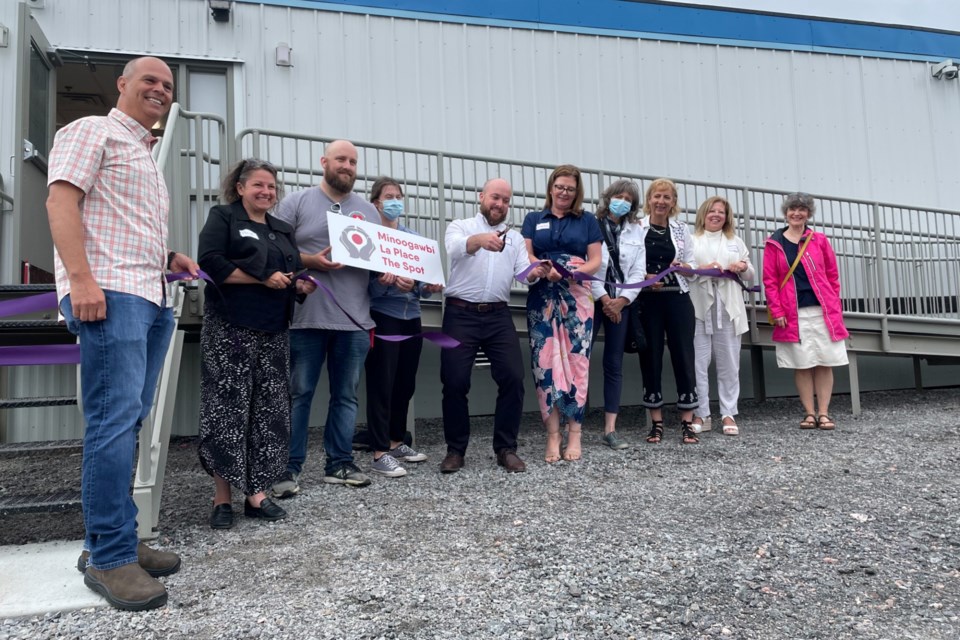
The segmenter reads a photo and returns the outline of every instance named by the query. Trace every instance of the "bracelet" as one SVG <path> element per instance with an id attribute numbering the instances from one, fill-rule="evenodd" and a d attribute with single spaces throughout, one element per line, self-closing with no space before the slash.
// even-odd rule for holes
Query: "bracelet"
<path id="1" fill-rule="evenodd" d="M 167 258 L 166 267 L 167 270 L 171 270 L 172 267 L 172 263 L 175 257 L 177 252 L 171 250 L 168 254 Z"/>

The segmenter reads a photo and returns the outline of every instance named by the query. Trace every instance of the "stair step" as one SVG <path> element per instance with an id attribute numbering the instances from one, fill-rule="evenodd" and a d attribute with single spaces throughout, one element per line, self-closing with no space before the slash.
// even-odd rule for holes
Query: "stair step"
<path id="1" fill-rule="evenodd" d="M 0 409 L 7 409 L 28 408 L 77 405 L 77 400 L 76 396 L 53 396 L 49 397 L 36 397 L 28 398 L 0 399 Z"/>
<path id="2" fill-rule="evenodd" d="M 5 516 L 22 513 L 59 512 L 76 510 L 81 508 L 81 492 L 77 490 L 61 490 L 56 492 L 45 494 L 26 494 L 6 496 L 0 496 L 0 516 Z"/>
<path id="3" fill-rule="evenodd" d="M 42 452 L 61 451 L 73 449 L 82 449 L 83 441 L 80 439 L 67 439 L 63 440 L 25 442 L 0 444 L 0 455 L 16 455 Z"/>

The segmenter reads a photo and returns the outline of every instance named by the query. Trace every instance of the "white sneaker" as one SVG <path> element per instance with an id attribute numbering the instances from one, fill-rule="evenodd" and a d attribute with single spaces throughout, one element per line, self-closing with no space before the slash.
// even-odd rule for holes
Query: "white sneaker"
<path id="1" fill-rule="evenodd" d="M 389 477 L 400 477 L 405 476 L 407 472 L 394 457 L 388 453 L 384 453 L 379 459 L 375 459 L 371 466 L 371 471 Z"/>

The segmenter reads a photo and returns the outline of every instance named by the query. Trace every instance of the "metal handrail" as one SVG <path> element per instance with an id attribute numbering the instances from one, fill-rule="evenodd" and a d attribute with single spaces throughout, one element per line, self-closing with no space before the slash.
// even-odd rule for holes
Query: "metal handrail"
<path id="1" fill-rule="evenodd" d="M 912 207 L 902 204 L 813 194 L 819 206 L 812 224 L 829 235 L 840 264 L 845 313 L 851 318 L 878 318 L 885 345 L 890 345 L 889 319 L 916 320 L 918 330 L 929 326 L 929 322 L 943 323 L 960 333 L 960 302 L 956 301 L 960 283 L 960 211 Z M 442 242 L 448 221 L 476 212 L 474 196 L 488 177 L 506 177 L 514 186 L 514 205 L 508 219 L 518 226 L 524 211 L 542 206 L 544 189 L 552 164 L 355 141 L 361 157 L 355 189 L 362 193 L 378 175 L 390 175 L 403 184 L 408 204 L 408 223 L 419 232 Z M 727 198 L 738 213 L 739 233 L 749 247 L 759 274 L 764 240 L 784 224 L 779 210 L 785 190 L 704 181 L 675 180 L 680 196 L 680 207 L 690 222 L 701 200 L 716 193 Z M 254 155 L 278 165 L 285 188 L 293 191 L 314 185 L 323 172 L 318 161 L 325 148 L 334 138 L 250 127 L 236 135 L 237 157 Z M 658 176 L 581 167 L 587 208 L 596 203 L 603 188 L 617 178 L 631 179 L 645 187 Z M 751 338 L 757 340 L 765 328 L 764 295 L 750 293 Z"/>

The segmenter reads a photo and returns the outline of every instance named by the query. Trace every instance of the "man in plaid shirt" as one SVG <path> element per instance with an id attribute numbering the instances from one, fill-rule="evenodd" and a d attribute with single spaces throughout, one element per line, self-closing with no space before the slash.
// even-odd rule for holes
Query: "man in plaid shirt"
<path id="1" fill-rule="evenodd" d="M 167 251 L 166 242 L 169 199 L 162 171 L 152 157 L 152 128 L 169 110 L 174 92 L 171 69 L 160 59 L 145 57 L 129 62 L 117 82 L 120 95 L 117 106 L 105 117 L 89 117 L 75 121 L 58 132 L 49 160 L 47 209 L 54 243 L 58 300 L 69 329 L 81 339 L 81 383 L 86 424 L 82 470 L 82 500 L 86 539 L 78 568 L 85 571 L 85 585 L 103 595 L 117 609 L 144 610 L 163 606 L 167 600 L 165 586 L 155 578 L 177 572 L 181 558 L 137 543 L 136 508 L 129 492 L 137 434 L 152 405 L 156 384 L 174 327 L 172 311 L 166 304 L 164 268 L 198 274 L 198 265 L 186 255 Z"/>

